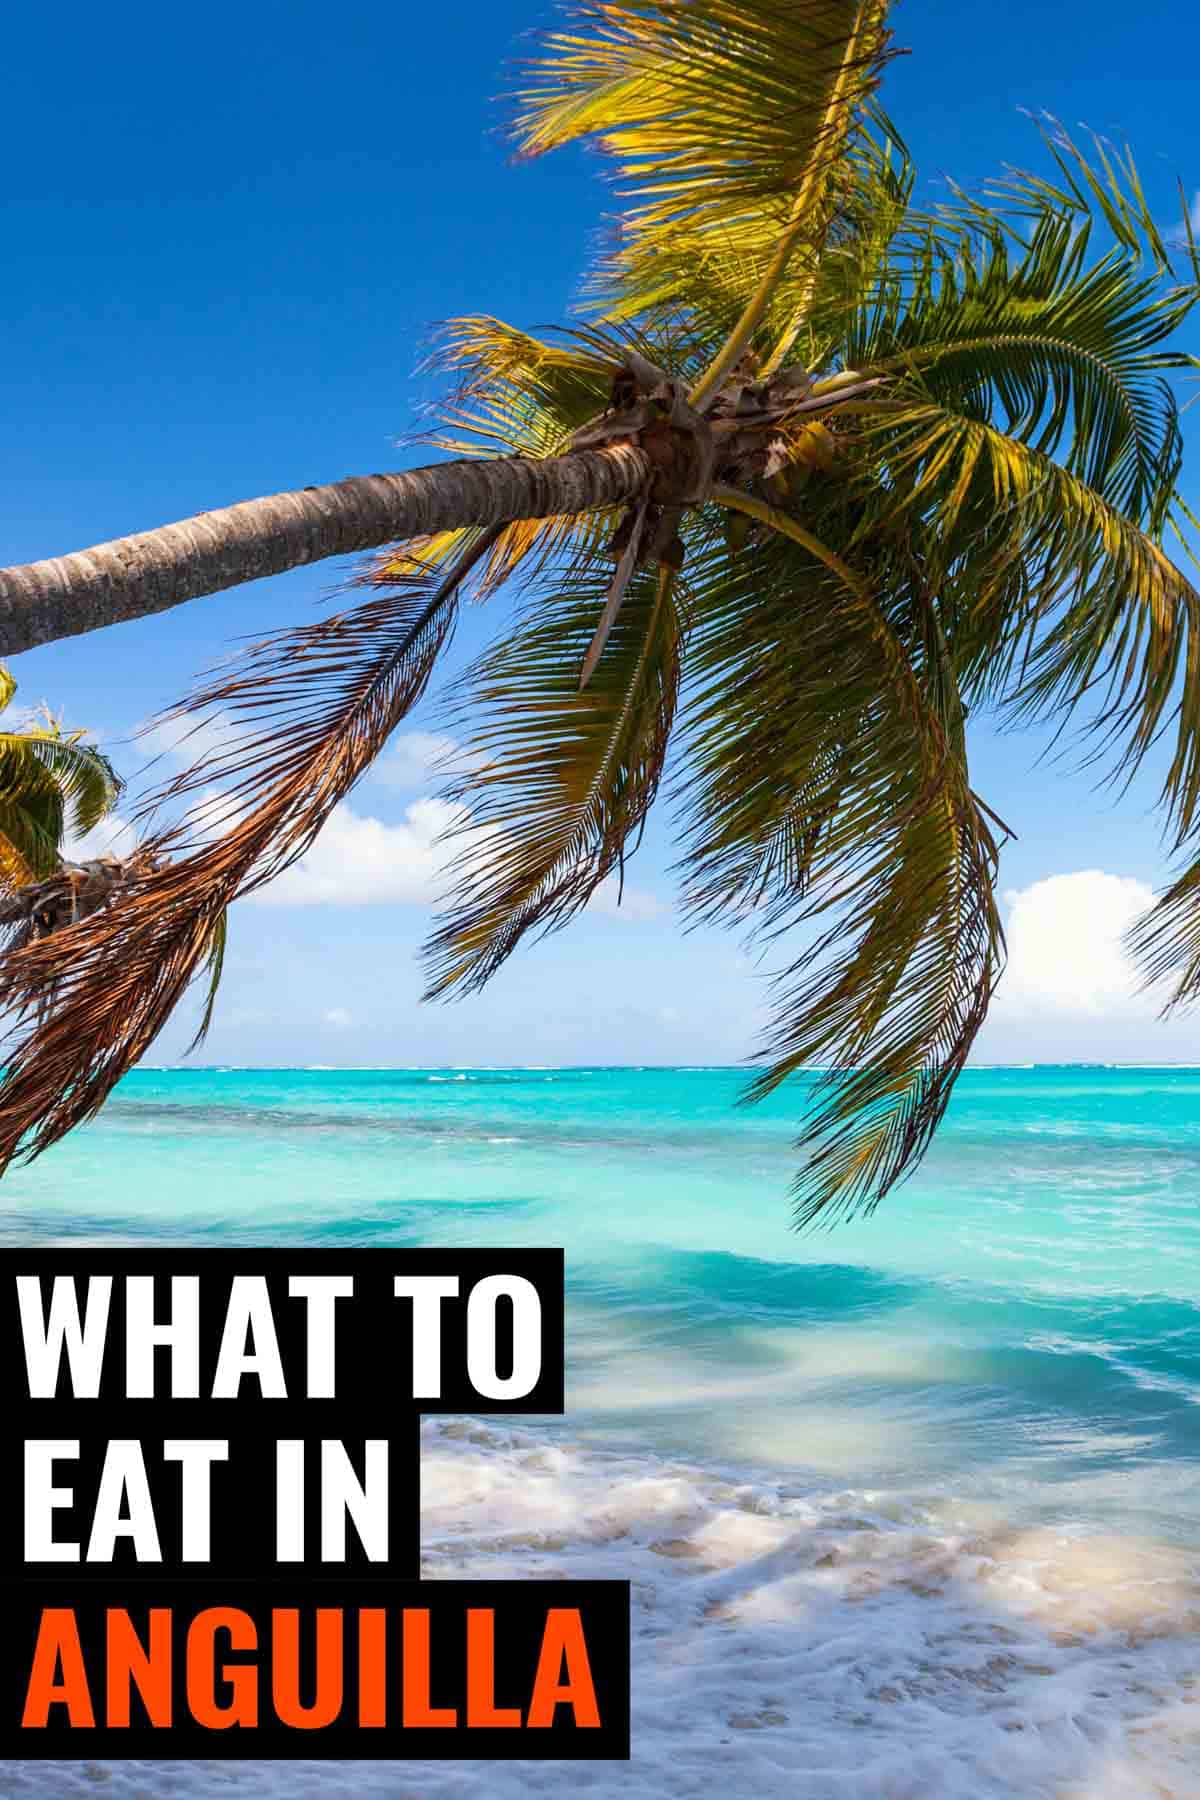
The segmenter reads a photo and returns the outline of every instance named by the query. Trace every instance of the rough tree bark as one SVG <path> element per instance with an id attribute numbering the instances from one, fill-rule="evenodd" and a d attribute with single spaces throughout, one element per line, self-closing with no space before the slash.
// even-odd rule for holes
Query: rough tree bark
<path id="1" fill-rule="evenodd" d="M 505 458 L 447 463 L 401 473 L 372 475 L 243 502 L 64 556 L 0 570 L 0 656 L 10 656 L 39 645 L 170 608 L 185 601 L 306 564 L 453 527 L 585 512 L 627 502 L 644 489 L 654 470 L 648 456 L 632 446 L 618 445 L 540 460 Z"/>

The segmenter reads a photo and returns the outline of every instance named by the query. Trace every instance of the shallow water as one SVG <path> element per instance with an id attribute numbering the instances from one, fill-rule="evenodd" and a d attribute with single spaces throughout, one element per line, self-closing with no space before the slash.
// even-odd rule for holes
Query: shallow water
<path id="1" fill-rule="evenodd" d="M 8 1240 L 380 1244 L 563 1244 L 568 1266 L 568 1411 L 564 1421 L 427 1422 L 423 1475 L 426 1574 L 618 1574 L 634 1581 L 634 1764 L 572 1768 L 570 1782 L 587 1793 L 912 1797 L 1200 1795 L 1200 1069 L 970 1069 L 925 1168 L 871 1220 L 798 1239 L 787 1227 L 797 1095 L 738 1112 L 742 1076 L 729 1070 L 139 1071 L 98 1122 L 0 1187 L 0 1234 Z M 0 1777 L 2 1794 L 227 1794 L 501 1795 L 558 1791 L 563 1765 L 285 1765 L 11 1765 Z"/>

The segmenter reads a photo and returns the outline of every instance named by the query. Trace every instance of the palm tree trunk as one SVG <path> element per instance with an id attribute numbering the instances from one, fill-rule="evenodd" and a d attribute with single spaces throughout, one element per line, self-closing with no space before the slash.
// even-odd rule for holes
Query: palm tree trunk
<path id="1" fill-rule="evenodd" d="M 445 463 L 403 473 L 370 475 L 243 502 L 68 555 L 0 570 L 0 656 L 9 656 L 45 643 L 170 608 L 185 601 L 299 566 L 450 528 L 588 512 L 629 501 L 645 487 L 654 470 L 646 454 L 631 446 L 618 445 L 540 460 L 505 458 Z"/>

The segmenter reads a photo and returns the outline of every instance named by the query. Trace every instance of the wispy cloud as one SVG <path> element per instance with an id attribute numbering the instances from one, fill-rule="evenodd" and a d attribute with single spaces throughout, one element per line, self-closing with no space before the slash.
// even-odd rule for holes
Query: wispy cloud
<path id="1" fill-rule="evenodd" d="M 249 736 L 249 728 L 238 729 L 234 722 L 221 713 L 200 719 L 178 718 L 157 721 L 142 730 L 135 739 L 149 759 L 162 757 L 185 767 L 216 761 L 235 747 L 243 736 Z"/>
<path id="2" fill-rule="evenodd" d="M 623 890 L 615 876 L 609 876 L 600 884 L 591 897 L 587 910 L 591 913 L 614 918 L 630 923 L 649 922 L 669 915 L 671 908 L 650 891 L 625 884 Z"/>
<path id="3" fill-rule="evenodd" d="M 85 835 L 78 837 L 68 837 L 63 843 L 63 854 L 66 860 L 78 862 L 109 855 L 124 857 L 132 854 L 137 842 L 137 831 L 128 820 L 114 814 L 106 818 Z"/>
<path id="4" fill-rule="evenodd" d="M 415 789 L 425 787 L 442 773 L 458 749 L 456 740 L 446 735 L 419 731 L 395 733 L 386 751 L 371 770 L 371 778 L 396 789 Z"/>

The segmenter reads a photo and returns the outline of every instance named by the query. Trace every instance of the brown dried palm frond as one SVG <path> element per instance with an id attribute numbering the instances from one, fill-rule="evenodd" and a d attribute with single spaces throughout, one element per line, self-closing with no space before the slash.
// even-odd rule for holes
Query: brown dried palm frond
<path id="1" fill-rule="evenodd" d="M 138 850 L 126 858 L 110 854 L 80 861 L 63 860 L 52 875 L 24 885 L 0 899 L 0 933 L 4 934 L 4 947 L 7 952 L 50 936 L 116 902 L 154 863 L 149 851 Z M 7 968 L 0 963 L 0 1000 L 3 996 Z"/>
<path id="2" fill-rule="evenodd" d="M 389 590 L 350 611 L 251 646 L 169 717 L 200 722 L 218 717 L 230 727 L 229 744 L 155 793 L 141 816 L 152 823 L 165 805 L 192 802 L 182 821 L 151 830 L 115 904 L 101 904 L 87 916 L 22 944 L 5 956 L 3 1000 L 17 1017 L 0 1094 L 0 1167 L 19 1151 L 31 1160 L 100 1108 L 115 1084 L 144 1053 L 204 965 L 219 974 L 224 916 L 234 899 L 261 887 L 306 852 L 326 818 L 378 754 L 383 742 L 420 696 L 453 627 L 461 584 L 490 546 L 493 534 L 479 531 L 452 558 L 414 549 Z"/>
<path id="3" fill-rule="evenodd" d="M 0 1007 L 14 1007 L 19 1016 L 32 1014 L 40 1025 L 57 990 L 52 974 L 44 988 L 28 982 L 22 990 L 10 991 L 10 974 L 15 966 L 11 953 L 62 932 L 101 911 L 119 907 L 136 883 L 160 865 L 160 860 L 147 846 L 139 846 L 127 858 L 109 854 L 80 861 L 62 861 L 52 876 L 20 886 L 0 904 L 0 937 L 5 953 L 0 960 Z M 212 926 L 206 951 L 208 981 L 200 1025 L 190 1048 L 196 1049 L 209 1030 L 223 968 L 227 937 L 227 917 L 223 913 Z"/>

